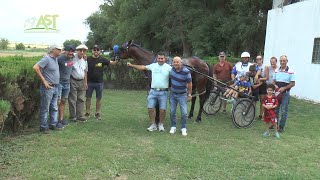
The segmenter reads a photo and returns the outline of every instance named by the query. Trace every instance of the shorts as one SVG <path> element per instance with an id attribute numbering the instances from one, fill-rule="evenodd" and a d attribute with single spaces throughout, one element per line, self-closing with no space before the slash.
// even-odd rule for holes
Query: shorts
<path id="1" fill-rule="evenodd" d="M 258 87 L 259 91 L 259 95 L 266 95 L 267 93 L 266 89 L 267 85 L 268 84 L 264 83 Z"/>
<path id="2" fill-rule="evenodd" d="M 264 122 L 268 123 L 271 122 L 274 126 L 277 122 L 277 118 L 264 117 Z"/>
<path id="3" fill-rule="evenodd" d="M 168 95 L 168 91 L 159 91 L 151 89 L 149 92 L 149 94 L 147 100 L 148 105 L 147 105 L 149 110 L 150 109 L 157 107 L 156 106 L 158 102 L 159 104 L 159 109 L 166 110 Z"/>
<path id="4" fill-rule="evenodd" d="M 70 83 L 60 82 L 58 85 L 58 98 L 59 100 L 64 99 L 68 99 L 68 96 L 70 92 Z"/>
<path id="5" fill-rule="evenodd" d="M 104 83 L 93 83 L 89 82 L 88 85 L 88 89 L 86 91 L 86 97 L 91 98 L 94 90 L 96 91 L 96 99 L 100 100 L 101 98 L 102 100 L 102 94 L 104 86 Z"/>

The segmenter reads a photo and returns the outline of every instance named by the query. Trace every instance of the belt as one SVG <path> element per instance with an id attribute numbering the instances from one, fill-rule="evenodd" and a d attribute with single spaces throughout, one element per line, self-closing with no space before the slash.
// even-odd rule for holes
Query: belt
<path id="1" fill-rule="evenodd" d="M 59 85 L 57 84 L 50 84 L 49 82 L 49 85 L 53 87 L 57 87 Z"/>
<path id="2" fill-rule="evenodd" d="M 168 88 L 151 88 L 152 90 L 161 91 L 168 91 Z"/>
<path id="3" fill-rule="evenodd" d="M 72 76 L 71 77 L 71 78 L 77 81 L 83 81 L 83 79 L 77 79 Z"/>
<path id="4" fill-rule="evenodd" d="M 178 94 L 185 94 L 187 92 L 173 92 L 171 93 Z"/>

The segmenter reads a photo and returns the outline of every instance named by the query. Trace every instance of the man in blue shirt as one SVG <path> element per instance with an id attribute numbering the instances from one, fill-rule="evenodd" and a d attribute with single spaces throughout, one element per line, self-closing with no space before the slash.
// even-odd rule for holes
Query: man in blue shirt
<path id="1" fill-rule="evenodd" d="M 159 105 L 159 131 L 164 131 L 164 122 L 166 111 L 167 98 L 168 94 L 169 81 L 169 77 L 172 67 L 164 62 L 166 62 L 165 54 L 161 52 L 157 54 L 157 63 L 153 63 L 149 65 L 145 66 L 146 65 L 135 65 L 130 63 L 126 64 L 130 67 L 132 67 L 141 71 L 148 70 L 152 72 L 152 77 L 151 88 L 149 92 L 148 99 L 148 107 L 149 117 L 151 122 L 151 126 L 146 130 L 151 131 L 157 130 L 157 126 L 155 122 L 155 114 L 156 116 L 155 108 L 158 101 Z"/>
<path id="2" fill-rule="evenodd" d="M 276 110 L 277 112 L 277 117 L 279 125 L 279 130 L 277 130 L 281 133 L 285 131 L 284 130 L 286 123 L 288 111 L 288 107 L 290 95 L 290 89 L 295 86 L 295 78 L 294 71 L 290 68 L 287 66 L 288 60 L 286 55 L 282 55 L 280 58 L 280 68 L 275 70 L 273 77 L 274 82 L 273 83 L 276 87 L 277 92 L 281 93 L 282 97 L 279 100 L 279 104 Z M 279 115 L 281 109 L 281 119 L 279 119 Z"/>
<path id="3" fill-rule="evenodd" d="M 75 48 L 73 45 L 69 45 L 64 48 L 65 52 L 58 57 L 59 70 L 60 74 L 60 81 L 58 87 L 58 110 L 59 114 L 58 117 L 58 121 L 61 125 L 66 126 L 69 124 L 64 118 L 64 115 L 65 103 L 68 99 L 69 94 L 70 90 L 70 77 L 72 70 L 73 64 L 73 60 Z"/>
<path id="4" fill-rule="evenodd" d="M 181 131 L 183 136 L 187 136 L 186 122 L 188 113 L 187 110 L 187 101 L 191 101 L 192 97 L 191 95 L 192 91 L 192 83 L 191 74 L 189 70 L 185 67 L 184 67 L 182 63 L 182 59 L 179 57 L 174 57 L 173 62 L 173 68 L 172 68 L 170 77 L 171 79 L 171 84 L 170 105 L 170 110 L 171 128 L 169 132 L 169 133 L 174 134 L 176 131 L 176 113 L 177 105 L 179 102 L 181 114 Z"/>

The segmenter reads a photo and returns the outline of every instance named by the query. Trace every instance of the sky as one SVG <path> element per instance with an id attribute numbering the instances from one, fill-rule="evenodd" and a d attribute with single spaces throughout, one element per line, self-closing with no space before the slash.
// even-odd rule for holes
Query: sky
<path id="1" fill-rule="evenodd" d="M 99 10 L 99 5 L 103 4 L 103 0 L 1 0 L 0 13 L 0 38 L 5 38 L 12 42 L 53 44 L 54 43 L 61 44 L 68 39 L 74 39 L 79 40 L 82 42 L 86 40 L 87 35 L 90 30 L 88 26 L 84 24 L 85 19 L 93 13 Z M 39 32 L 39 30 L 34 30 L 34 32 L 25 32 L 25 30 L 38 25 L 38 27 L 43 28 L 46 26 L 49 28 L 53 28 L 55 19 L 56 28 L 58 32 L 50 32 L 47 30 L 41 30 L 45 32 Z"/>

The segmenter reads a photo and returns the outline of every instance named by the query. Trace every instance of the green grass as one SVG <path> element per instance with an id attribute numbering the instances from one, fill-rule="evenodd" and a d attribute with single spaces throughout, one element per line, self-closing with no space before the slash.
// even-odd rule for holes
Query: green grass
<path id="1" fill-rule="evenodd" d="M 260 137 L 265 128 L 263 121 L 256 121 L 249 129 L 238 129 L 233 126 L 229 112 L 225 114 L 220 113 L 215 116 L 203 116 L 203 122 L 198 124 L 188 120 L 188 136 L 184 137 L 178 132 L 174 135 L 169 135 L 169 113 L 166 117 L 166 132 L 147 132 L 146 129 L 149 125 L 146 104 L 146 91 L 127 91 L 105 90 L 103 102 L 103 119 L 100 123 L 92 118 L 87 122 L 72 124 L 63 131 L 45 135 L 38 133 L 36 128 L 33 133 L 21 135 L 17 137 L 6 137 L 1 140 L 0 153 L 0 179 L 136 179 L 285 179 L 320 179 L 320 144 L 319 119 L 320 113 L 319 106 L 291 98 L 287 128 L 278 141 L 274 137 L 264 138 Z"/>

